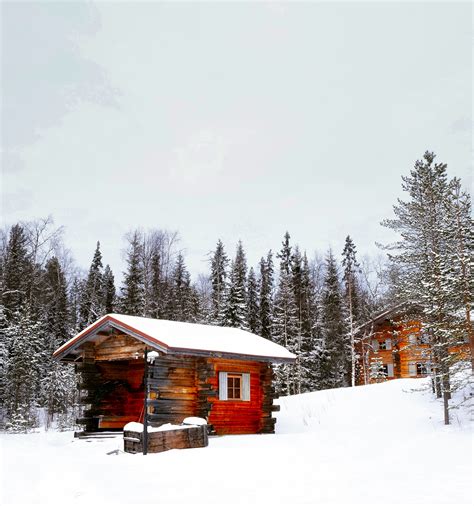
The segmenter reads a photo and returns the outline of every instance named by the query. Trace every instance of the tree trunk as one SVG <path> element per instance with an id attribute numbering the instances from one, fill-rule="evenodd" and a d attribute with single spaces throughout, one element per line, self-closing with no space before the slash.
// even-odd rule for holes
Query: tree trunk
<path id="1" fill-rule="evenodd" d="M 449 400 L 448 398 L 449 392 L 444 392 L 443 394 L 444 414 L 444 421 L 445 425 L 449 425 L 450 424 L 449 415 Z"/>

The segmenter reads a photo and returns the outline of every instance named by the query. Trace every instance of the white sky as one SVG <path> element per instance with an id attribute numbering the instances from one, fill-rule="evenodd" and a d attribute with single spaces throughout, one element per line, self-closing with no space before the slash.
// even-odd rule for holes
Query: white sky
<path id="1" fill-rule="evenodd" d="M 104 258 L 120 279 L 124 233 L 133 227 L 178 229 L 188 265 L 193 275 L 207 270 L 206 255 L 221 237 L 229 254 L 234 255 L 236 242 L 242 238 L 251 266 L 269 249 L 278 250 L 285 230 L 311 255 L 316 250 L 323 252 L 331 245 L 339 255 L 346 235 L 352 235 L 360 254 L 376 252 L 375 242 L 386 242 L 391 234 L 378 224 L 392 214 L 392 207 L 401 192 L 401 179 L 428 148 L 448 165 L 449 174 L 460 176 L 469 189 L 472 181 L 472 3 L 342 3 L 338 2 L 276 3 L 2 3 L 2 220 L 8 224 L 52 214 L 57 225 L 66 225 L 66 242 L 80 266 L 88 269 L 97 240 L 101 241 Z"/>

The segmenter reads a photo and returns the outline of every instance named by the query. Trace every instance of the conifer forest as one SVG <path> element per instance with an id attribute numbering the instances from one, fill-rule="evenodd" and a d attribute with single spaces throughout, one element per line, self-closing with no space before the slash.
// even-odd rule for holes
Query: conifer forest
<path id="1" fill-rule="evenodd" d="M 392 216 L 380 217 L 382 226 L 392 230 L 397 238 L 393 243 L 380 245 L 380 255 L 370 257 L 357 251 L 357 240 L 348 229 L 343 251 L 315 251 L 310 243 L 300 244 L 282 222 L 281 244 L 269 244 L 257 265 L 249 265 L 245 249 L 245 237 L 235 237 L 235 244 L 224 244 L 217 233 L 209 248 L 207 271 L 193 279 L 186 265 L 186 251 L 181 247 L 179 230 L 167 230 L 160 227 L 144 230 L 138 222 L 115 248 L 125 250 L 125 272 L 114 273 L 102 253 L 100 236 L 91 255 L 91 266 L 78 266 L 63 239 L 63 230 L 52 218 L 34 217 L 29 221 L 5 225 L 0 236 L 0 423 L 3 430 L 22 432 L 39 425 L 40 412 L 47 425 L 54 423 L 61 429 L 73 428 L 80 409 L 74 367 L 52 360 L 53 351 L 104 314 L 115 313 L 240 328 L 281 344 L 297 356 L 296 364 L 276 366 L 275 387 L 281 396 L 332 388 L 354 386 L 357 373 L 356 347 L 359 327 L 379 311 L 406 302 L 423 325 L 433 348 L 433 383 L 448 408 L 451 394 L 457 385 L 451 380 L 449 346 L 470 341 L 472 353 L 473 328 L 471 315 L 474 285 L 474 231 L 470 195 L 463 187 L 463 181 L 449 176 L 448 167 L 431 152 L 426 153 L 400 177 L 404 197 L 394 203 Z"/>

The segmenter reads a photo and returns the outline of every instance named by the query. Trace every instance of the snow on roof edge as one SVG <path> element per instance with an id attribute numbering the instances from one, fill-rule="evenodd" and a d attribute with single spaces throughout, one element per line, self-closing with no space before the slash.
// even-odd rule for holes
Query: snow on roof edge
<path id="1" fill-rule="evenodd" d="M 151 344 L 155 347 L 166 353 L 170 352 L 196 354 L 213 356 L 217 355 L 242 356 L 249 360 L 265 359 L 276 362 L 294 361 L 297 357 L 284 347 L 262 337 L 244 330 L 230 327 L 163 320 L 110 313 L 102 317 L 65 343 L 53 353 L 53 357 L 61 360 L 67 351 L 73 349 L 93 335 L 93 331 L 107 324 L 123 326 L 125 331 L 133 332 L 135 337 Z"/>

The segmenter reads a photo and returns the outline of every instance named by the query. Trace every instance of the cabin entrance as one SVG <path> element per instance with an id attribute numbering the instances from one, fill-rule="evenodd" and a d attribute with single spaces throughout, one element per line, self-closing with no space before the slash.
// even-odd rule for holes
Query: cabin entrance
<path id="1" fill-rule="evenodd" d="M 141 421 L 143 417 L 144 395 L 144 386 L 143 382 L 144 370 L 144 363 L 143 359 L 138 359 L 134 360 L 104 361 L 96 362 L 97 368 L 102 380 L 98 390 L 98 394 L 100 398 L 97 406 L 98 416 L 98 429 L 122 429 L 128 422 L 135 421 Z"/>
<path id="2" fill-rule="evenodd" d="M 87 405 L 84 413 L 84 417 L 80 422 L 86 426 L 86 431 L 109 430 L 120 430 L 129 422 L 143 420 L 144 392 L 144 374 L 145 368 L 143 343 L 126 334 L 119 334 L 115 332 L 104 335 L 99 334 L 96 338 L 83 344 L 82 349 L 83 361 L 76 366 L 81 375 L 82 402 Z"/>

